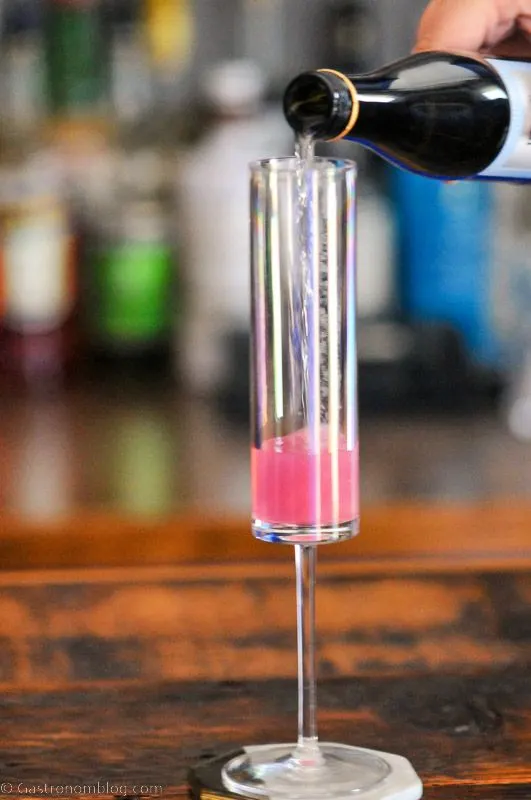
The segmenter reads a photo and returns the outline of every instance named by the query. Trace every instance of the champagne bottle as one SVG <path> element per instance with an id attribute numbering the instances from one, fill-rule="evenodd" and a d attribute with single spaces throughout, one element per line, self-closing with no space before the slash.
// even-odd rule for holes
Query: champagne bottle
<path id="1" fill-rule="evenodd" d="M 480 178 L 531 181 L 531 63 L 469 55 L 432 51 L 412 55 L 373 72 L 358 76 L 348 76 L 334 70 L 320 70 L 301 74 L 290 83 L 284 94 L 284 111 L 287 121 L 296 132 L 325 140 L 348 139 L 361 143 L 398 166 L 430 177 L 445 179 Z"/>

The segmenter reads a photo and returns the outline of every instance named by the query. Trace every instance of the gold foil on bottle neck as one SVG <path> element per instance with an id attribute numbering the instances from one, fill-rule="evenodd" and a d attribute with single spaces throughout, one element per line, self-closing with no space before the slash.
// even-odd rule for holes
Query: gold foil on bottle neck
<path id="1" fill-rule="evenodd" d="M 352 102 L 352 107 L 349 119 L 345 127 L 340 134 L 328 140 L 329 141 L 337 141 L 345 137 L 352 129 L 356 123 L 359 116 L 360 104 L 357 90 L 354 85 L 347 76 L 340 72 L 332 69 L 325 69 L 319 69 L 318 72 L 331 74 L 342 80 L 350 94 Z"/>

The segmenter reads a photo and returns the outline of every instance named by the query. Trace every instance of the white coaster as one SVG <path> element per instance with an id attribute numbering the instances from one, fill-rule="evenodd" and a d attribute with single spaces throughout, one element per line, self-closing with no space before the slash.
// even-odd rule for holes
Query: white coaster
<path id="1" fill-rule="evenodd" d="M 358 747 L 354 747 L 357 751 L 371 755 L 383 760 L 390 766 L 391 772 L 374 788 L 348 793 L 344 796 L 334 795 L 334 800 L 396 800 L 421 800 L 423 793 L 423 786 L 421 781 L 410 762 L 404 757 L 394 754 Z M 272 749 L 279 750 L 288 750 L 293 746 L 285 745 L 263 745 L 244 747 L 244 751 L 251 759 L 255 758 L 261 763 L 264 753 L 269 755 Z M 263 779 L 269 800 L 286 800 L 287 794 L 279 794 L 275 792 L 274 781 L 269 780 L 266 774 Z M 320 746 L 326 751 L 327 746 L 338 747 L 347 747 L 343 745 L 338 745 L 334 743 L 320 742 Z M 304 800 L 324 800 L 321 792 L 317 798 L 312 798 L 310 794 L 304 793 Z M 297 796 L 296 790 L 293 796 Z"/>
<path id="2" fill-rule="evenodd" d="M 352 800 L 359 797 L 365 800 L 421 800 L 423 793 L 423 784 L 409 761 L 402 756 L 364 748 L 356 748 L 383 759 L 391 766 L 392 771 L 379 786 L 364 792 L 349 795 L 345 800 Z"/>

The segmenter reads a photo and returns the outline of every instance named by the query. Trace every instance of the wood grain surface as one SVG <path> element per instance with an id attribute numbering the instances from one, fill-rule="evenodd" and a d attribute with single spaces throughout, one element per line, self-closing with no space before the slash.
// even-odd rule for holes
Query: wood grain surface
<path id="1" fill-rule="evenodd" d="M 3 718 L 10 720 L 2 740 L 2 779 L 11 783 L 86 784 L 97 781 L 125 785 L 164 786 L 164 794 L 184 795 L 185 769 L 205 756 L 234 749 L 242 744 L 292 740 L 294 733 L 296 692 L 293 682 L 279 680 L 263 682 L 186 683 L 176 682 L 123 686 L 107 686 L 33 693 L 8 692 L 1 700 Z M 531 710 L 528 671 L 513 668 L 468 676 L 427 674 L 409 678 L 402 676 L 326 680 L 320 691 L 320 725 L 323 739 L 384 749 L 408 756 L 425 782 L 427 798 L 489 797 L 496 800 L 507 797 L 506 789 L 531 793 L 529 727 Z"/>
<path id="2" fill-rule="evenodd" d="M 216 567 L 159 569 L 148 571 L 113 570 L 107 575 L 95 571 L 90 581 L 81 573 L 4 577 L 0 582 L 0 688 L 73 686 L 81 683 L 168 680 L 250 680 L 289 677 L 295 674 L 294 584 L 291 567 L 280 569 L 257 564 L 253 569 Z M 390 675 L 505 667 L 526 664 L 531 640 L 531 576 L 527 573 L 484 573 L 395 575 L 358 575 L 355 567 L 332 563 L 320 565 L 317 604 L 319 636 L 318 655 L 322 677 L 383 674 Z"/>
<path id="3" fill-rule="evenodd" d="M 151 786 L 151 796 L 184 797 L 186 768 L 202 758 L 247 744 L 293 739 L 296 719 L 294 598 L 291 563 L 227 563 L 165 567 L 23 572 L 0 574 L 0 783 L 9 784 L 5 796 L 42 785 L 76 786 L 102 784 L 102 796 L 129 796 Z M 437 800 L 513 800 L 531 797 L 531 571 L 426 569 L 405 570 L 400 558 L 393 569 L 387 558 L 367 573 L 352 559 L 322 562 L 319 572 L 318 605 L 319 719 L 322 738 L 397 752 L 410 758 L 426 785 L 425 797 Z"/>

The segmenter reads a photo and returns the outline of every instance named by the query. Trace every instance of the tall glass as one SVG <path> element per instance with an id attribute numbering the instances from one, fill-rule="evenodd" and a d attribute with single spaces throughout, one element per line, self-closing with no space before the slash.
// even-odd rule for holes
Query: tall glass
<path id="1" fill-rule="evenodd" d="M 253 534 L 262 540 L 295 545 L 298 639 L 298 738 L 294 743 L 247 747 L 222 768 L 223 784 L 229 791 L 249 797 L 280 797 L 313 800 L 354 796 L 368 791 L 370 797 L 417 798 L 420 791 L 394 793 L 389 782 L 394 766 L 383 754 L 340 744 L 319 743 L 317 733 L 314 640 L 314 589 L 317 545 L 348 539 L 357 533 L 359 510 L 356 330 L 355 243 L 356 168 L 352 162 L 318 158 L 303 168 L 297 159 L 272 159 L 251 165 L 252 282 L 252 472 Z M 378 786 L 391 791 L 378 792 Z"/>
<path id="2" fill-rule="evenodd" d="M 345 540 L 357 533 L 359 509 L 355 285 L 355 165 L 350 162 L 314 159 L 311 167 L 300 164 L 295 158 L 264 161 L 252 167 L 251 189 L 252 241 L 251 257 L 252 285 L 252 510 L 254 535 L 267 541 L 309 545 Z"/>

